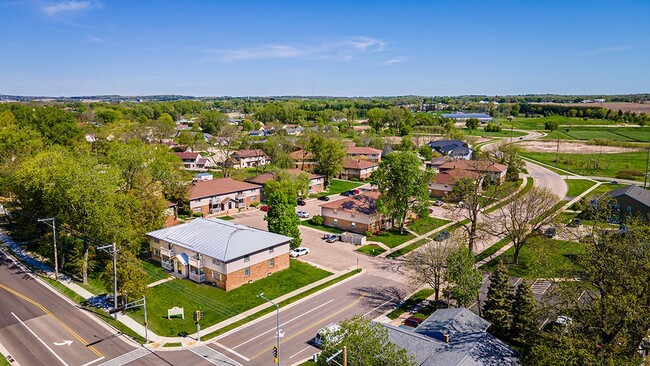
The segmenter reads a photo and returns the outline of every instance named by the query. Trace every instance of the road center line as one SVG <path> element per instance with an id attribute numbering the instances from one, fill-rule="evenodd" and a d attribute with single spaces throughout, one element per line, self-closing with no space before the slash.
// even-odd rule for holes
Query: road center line
<path id="1" fill-rule="evenodd" d="M 68 366 L 68 364 L 51 348 L 32 330 L 15 314 L 11 312 L 12 315 L 38 340 L 59 360 L 63 365 Z"/>
<path id="2" fill-rule="evenodd" d="M 283 326 L 312 312 L 334 301 L 334 299 L 331 300 L 326 302 L 310 310 L 291 319 L 279 325 Z M 235 349 L 252 341 L 270 332 L 275 332 L 276 328 L 274 327 L 264 332 L 252 338 L 251 338 L 244 342 L 237 345 L 237 346 L 233 347 L 233 349 Z"/>

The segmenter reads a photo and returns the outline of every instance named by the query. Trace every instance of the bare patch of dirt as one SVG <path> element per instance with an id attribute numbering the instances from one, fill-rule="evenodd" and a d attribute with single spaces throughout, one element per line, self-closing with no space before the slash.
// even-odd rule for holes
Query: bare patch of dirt
<path id="1" fill-rule="evenodd" d="M 582 142 L 572 142 L 562 141 L 560 144 L 560 150 L 562 153 L 583 154 L 590 154 L 597 153 L 608 154 L 632 152 L 641 150 L 636 148 L 630 148 L 611 146 L 590 145 Z M 549 141 L 527 141 L 519 143 L 525 150 L 533 152 L 557 152 L 557 142 Z"/>

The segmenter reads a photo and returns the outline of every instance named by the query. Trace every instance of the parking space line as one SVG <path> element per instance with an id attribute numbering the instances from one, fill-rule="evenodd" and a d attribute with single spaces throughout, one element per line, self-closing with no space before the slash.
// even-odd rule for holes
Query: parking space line
<path id="1" fill-rule="evenodd" d="M 68 365 L 53 349 L 48 346 L 46 342 L 41 339 L 38 335 L 23 322 L 15 313 L 11 312 L 12 315 L 38 340 L 59 360 L 63 365 L 68 366 Z"/>

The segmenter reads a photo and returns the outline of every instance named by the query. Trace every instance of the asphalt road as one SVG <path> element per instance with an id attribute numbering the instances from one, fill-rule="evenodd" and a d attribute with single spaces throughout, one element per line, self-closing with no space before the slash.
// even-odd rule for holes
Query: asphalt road
<path id="1" fill-rule="evenodd" d="M 400 283 L 368 274 L 363 274 L 315 296 L 280 310 L 280 320 L 281 338 L 280 355 L 282 364 L 289 365 L 308 358 L 320 350 L 311 344 L 317 330 L 330 323 L 335 323 L 358 314 L 363 314 L 372 318 L 395 306 L 396 302 L 407 295 L 406 288 Z M 217 338 L 210 347 L 245 365 L 272 365 L 272 349 L 276 342 L 276 318 L 274 314 L 258 322 Z"/>

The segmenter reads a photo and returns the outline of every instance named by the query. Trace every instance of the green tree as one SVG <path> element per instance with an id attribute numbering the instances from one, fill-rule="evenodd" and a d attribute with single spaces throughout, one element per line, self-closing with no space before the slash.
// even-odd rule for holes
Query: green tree
<path id="1" fill-rule="evenodd" d="M 407 136 L 403 137 L 402 137 L 400 144 L 397 147 L 398 150 L 403 151 L 414 151 L 416 150 L 416 146 L 414 142 Z"/>
<path id="2" fill-rule="evenodd" d="M 447 259 L 450 253 L 454 248 L 447 242 L 431 240 L 418 250 L 413 252 L 405 260 L 405 266 L 409 273 L 409 278 L 416 287 L 420 287 L 423 283 L 429 285 L 434 291 L 436 304 L 438 304 L 441 286 L 443 278 L 443 274 L 447 265 Z"/>
<path id="3" fill-rule="evenodd" d="M 433 157 L 433 150 L 427 145 L 423 145 L 419 147 L 417 151 L 426 161 L 430 161 Z"/>
<path id="4" fill-rule="evenodd" d="M 341 350 L 345 345 L 350 365 L 366 365 L 389 366 L 398 365 L 402 366 L 416 365 L 413 359 L 406 350 L 389 341 L 388 330 L 379 323 L 373 322 L 360 315 L 340 322 L 340 329 L 327 333 L 323 343 L 322 352 L 317 364 L 324 366 L 329 365 L 326 360 Z M 343 358 L 341 353 L 336 359 L 340 365 Z"/>
<path id="5" fill-rule="evenodd" d="M 415 153 L 409 152 L 397 152 L 389 154 L 381 161 L 378 170 L 371 175 L 371 184 L 376 185 L 381 195 L 377 201 L 377 205 L 381 212 L 391 217 L 393 221 L 398 220 L 400 233 L 403 233 L 409 211 L 423 217 L 428 214 L 429 197 L 428 192 L 428 183 L 431 179 L 432 171 L 421 169 L 422 163 Z"/>
<path id="6" fill-rule="evenodd" d="M 267 214 L 264 218 L 267 222 L 268 231 L 275 233 L 288 236 L 294 238 L 291 244 L 291 248 L 295 248 L 300 246 L 301 240 L 299 228 L 300 220 L 297 215 L 295 209 L 297 203 L 296 196 L 283 191 L 283 189 L 273 189 L 271 185 L 271 192 L 268 192 L 268 203 L 269 209 Z"/>
<path id="7" fill-rule="evenodd" d="M 376 133 L 379 133 L 384 126 L 386 113 L 385 110 L 378 108 L 373 108 L 368 111 L 366 115 L 368 119 L 368 123 Z"/>
<path id="8" fill-rule="evenodd" d="M 483 308 L 482 316 L 491 323 L 490 331 L 497 336 L 506 336 L 510 328 L 510 319 L 512 315 L 512 294 L 513 288 L 509 281 L 508 270 L 503 262 L 500 260 L 494 272 L 490 277 L 491 281 L 490 285 L 488 289 L 487 298 Z"/>
<path id="9" fill-rule="evenodd" d="M 469 131 L 476 129 L 480 125 L 480 121 L 476 118 L 468 118 L 465 123 L 466 126 Z"/>
<path id="10" fill-rule="evenodd" d="M 537 326 L 538 317 L 536 301 L 530 285 L 529 285 L 527 281 L 524 281 L 517 287 L 512 304 L 512 315 L 511 334 L 513 337 L 529 341 L 538 333 Z"/>
<path id="11" fill-rule="evenodd" d="M 545 130 L 552 131 L 557 130 L 559 126 L 559 122 L 555 120 L 550 120 L 552 121 L 546 121 L 545 124 Z"/>
<path id="12" fill-rule="evenodd" d="M 310 136 L 308 147 L 308 151 L 312 152 L 315 165 L 315 171 L 323 176 L 326 190 L 329 187 L 331 179 L 342 170 L 343 162 L 347 155 L 345 147 L 342 141 L 335 138 L 329 138 L 319 134 L 314 134 Z"/>
<path id="13" fill-rule="evenodd" d="M 223 126 L 228 123 L 228 117 L 223 113 L 217 110 L 205 110 L 200 113 L 199 119 L 199 123 L 202 131 L 206 133 L 213 134 L 220 130 Z"/>
<path id="14" fill-rule="evenodd" d="M 474 258 L 472 254 L 467 247 L 462 246 L 448 255 L 447 260 L 447 270 L 444 275 L 444 279 L 449 282 L 450 288 L 450 294 L 452 298 L 456 300 L 459 306 L 466 307 L 478 298 L 479 291 L 482 284 L 482 277 L 480 272 L 474 267 L 475 263 Z"/>
<path id="15" fill-rule="evenodd" d="M 248 132 L 254 129 L 254 127 L 253 123 L 249 120 L 248 119 L 243 122 L 242 127 L 243 130 Z"/>
<path id="16" fill-rule="evenodd" d="M 265 193 L 270 194 L 276 192 L 280 192 L 289 196 L 295 197 L 307 194 L 308 192 L 310 180 L 309 176 L 305 171 L 297 175 L 281 170 L 273 173 L 274 174 L 274 178 L 268 180 L 265 184 Z"/>
<path id="17" fill-rule="evenodd" d="M 103 124 L 108 124 L 113 123 L 123 118 L 121 112 L 113 109 L 105 108 L 99 108 L 94 111 L 95 117 L 98 123 Z"/>

